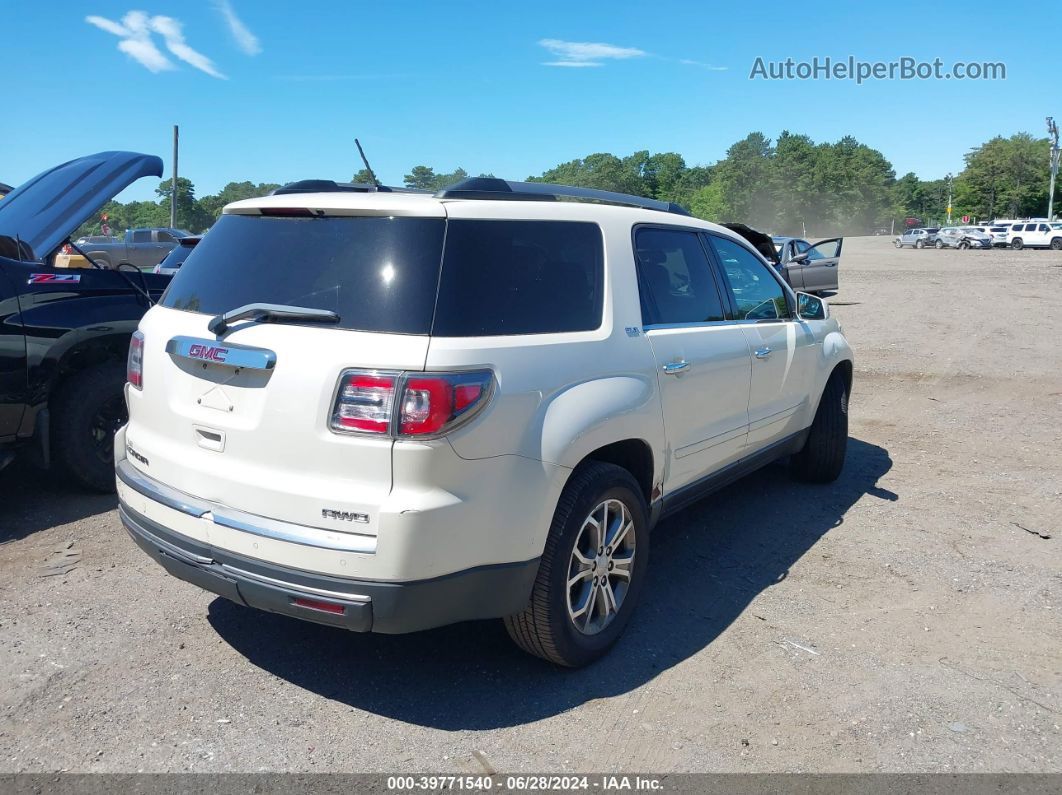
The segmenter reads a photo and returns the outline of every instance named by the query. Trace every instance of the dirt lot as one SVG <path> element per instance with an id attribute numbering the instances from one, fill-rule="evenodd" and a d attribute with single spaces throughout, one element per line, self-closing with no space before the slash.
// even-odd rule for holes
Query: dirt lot
<path id="1" fill-rule="evenodd" d="M 0 478 L 0 771 L 217 771 L 299 770 L 483 772 L 483 759 L 499 771 L 1062 771 L 1062 252 L 895 251 L 886 237 L 847 241 L 840 292 L 832 302 L 858 354 L 848 464 L 840 481 L 824 488 L 793 484 L 779 465 L 758 473 L 663 524 L 655 536 L 649 585 L 629 633 L 608 659 L 582 672 L 562 671 L 515 651 L 497 622 L 473 623 L 405 637 L 359 636 L 240 608 L 167 576 L 134 546 L 117 520 L 114 498 L 81 495 L 19 467 Z"/>

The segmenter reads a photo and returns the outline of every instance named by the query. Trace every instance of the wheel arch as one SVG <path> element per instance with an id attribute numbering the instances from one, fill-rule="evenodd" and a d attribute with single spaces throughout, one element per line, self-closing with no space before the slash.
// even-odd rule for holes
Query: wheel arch
<path id="1" fill-rule="evenodd" d="M 644 439 L 627 438 L 605 445 L 590 452 L 580 461 L 578 466 L 591 461 L 614 464 L 628 471 L 636 479 L 648 506 L 659 494 L 660 488 L 654 484 L 654 456 L 650 444 Z"/>

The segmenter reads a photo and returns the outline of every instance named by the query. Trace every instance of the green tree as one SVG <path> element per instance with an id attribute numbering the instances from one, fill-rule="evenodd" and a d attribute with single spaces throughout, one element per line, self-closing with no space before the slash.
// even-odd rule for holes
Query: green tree
<path id="1" fill-rule="evenodd" d="M 196 199 L 194 185 L 191 181 L 183 177 L 178 177 L 177 184 L 176 226 L 194 231 L 201 231 L 213 224 L 214 216 L 203 208 Z M 155 191 L 159 198 L 158 205 L 165 219 L 162 223 L 137 225 L 148 225 L 169 226 L 170 215 L 172 180 L 163 180 Z"/>
<path id="2" fill-rule="evenodd" d="M 597 153 L 561 164 L 545 172 L 539 177 L 529 177 L 528 181 L 556 183 L 638 195 L 646 195 L 645 184 L 640 173 L 642 164 L 648 157 L 648 152 L 638 152 L 622 160 L 611 153 Z"/>
<path id="3" fill-rule="evenodd" d="M 221 214 L 224 207 L 232 202 L 269 195 L 274 190 L 281 186 L 276 183 L 261 183 L 255 184 L 249 181 L 231 182 L 227 184 L 216 194 L 204 196 L 198 200 L 199 207 L 210 219 L 209 223 L 213 223 Z"/>
<path id="4" fill-rule="evenodd" d="M 975 148 L 965 155 L 966 166 L 955 181 L 956 200 L 980 217 L 989 218 L 1000 216 L 1015 217 L 1034 217 L 1046 214 L 1049 177 L 1047 166 L 1050 142 L 1045 138 L 1036 138 L 1023 131 L 1008 138 L 998 136 Z"/>
<path id="5" fill-rule="evenodd" d="M 449 173 L 436 173 L 431 166 L 418 165 L 412 168 L 410 174 L 405 175 L 404 182 L 406 187 L 415 189 L 436 191 L 466 179 L 469 175 L 461 166 Z"/>

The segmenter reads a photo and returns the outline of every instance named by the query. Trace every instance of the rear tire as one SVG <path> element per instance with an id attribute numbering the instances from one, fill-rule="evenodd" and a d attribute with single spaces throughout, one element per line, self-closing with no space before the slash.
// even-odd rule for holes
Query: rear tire
<path id="1" fill-rule="evenodd" d="M 70 478 L 86 488 L 102 492 L 110 492 L 115 490 L 113 452 L 114 434 L 128 419 L 124 396 L 125 369 L 120 363 L 108 363 L 78 372 L 62 383 L 52 400 L 50 412 L 53 460 Z"/>
<path id="2" fill-rule="evenodd" d="M 647 568 L 649 547 L 648 512 L 639 486 L 629 471 L 612 464 L 589 462 L 578 467 L 564 487 L 549 531 L 528 605 L 519 613 L 503 619 L 511 639 L 526 652 L 566 667 L 582 667 L 603 656 L 620 637 L 635 609 Z M 592 559 L 585 544 L 597 540 L 591 518 L 603 518 L 599 511 L 603 505 L 612 506 L 612 513 L 603 515 L 606 530 L 617 524 L 614 532 L 607 532 L 601 547 L 605 552 Z M 584 604 L 589 608 L 578 619 L 573 604 Z M 609 597 L 596 583 L 606 581 Z M 608 559 L 607 567 L 600 567 L 597 560 Z M 615 550 L 609 543 L 620 538 Z M 620 528 L 627 528 L 624 535 L 619 534 Z M 629 566 L 629 576 L 621 575 Z"/>
<path id="3" fill-rule="evenodd" d="M 796 479 L 808 482 L 826 483 L 836 480 L 844 466 L 848 436 L 848 397 L 844 379 L 839 372 L 834 372 L 827 383 L 803 448 L 790 459 L 790 472 Z"/>
<path id="4" fill-rule="evenodd" d="M 1057 237 L 1050 240 L 1050 248 L 1053 250 L 1062 250 L 1062 238 Z"/>
<path id="5" fill-rule="evenodd" d="M 1022 238 L 1016 238 L 1011 242 L 1010 246 L 1012 250 L 1022 250 L 1024 246 Z"/>
<path id="6" fill-rule="evenodd" d="M 961 250 L 965 250 L 970 248 L 970 243 L 964 240 L 958 244 L 958 248 Z"/>
<path id="7" fill-rule="evenodd" d="M 938 239 L 935 243 L 935 247 L 939 250 L 944 248 L 945 246 L 944 242 L 942 240 Z"/>
<path id="8" fill-rule="evenodd" d="M 915 242 L 914 247 L 916 249 L 920 249 L 924 248 L 924 241 L 920 240 L 919 240 Z"/>

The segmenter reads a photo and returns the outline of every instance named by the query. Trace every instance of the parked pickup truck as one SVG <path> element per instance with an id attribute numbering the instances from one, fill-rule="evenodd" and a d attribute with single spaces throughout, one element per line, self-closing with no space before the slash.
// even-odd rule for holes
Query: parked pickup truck
<path id="1" fill-rule="evenodd" d="M 162 161 L 155 156 L 126 152 L 105 152 L 61 164 L 24 184 L 0 201 L 0 470 L 21 453 L 45 466 L 54 462 L 72 479 L 93 489 L 113 490 L 113 435 L 127 418 L 123 392 L 128 342 L 140 319 L 169 283 L 170 276 L 97 269 L 73 270 L 53 267 L 54 254 L 96 209 L 138 178 L 162 175 Z"/>
<path id="2" fill-rule="evenodd" d="M 127 263 L 141 270 L 150 269 L 162 261 L 177 244 L 178 240 L 191 234 L 185 230 L 170 228 L 138 228 L 127 230 L 123 237 L 111 238 L 111 242 L 91 242 L 86 246 L 80 246 L 91 259 L 102 267 L 113 269 Z M 86 263 L 89 268 L 93 265 Z"/>

